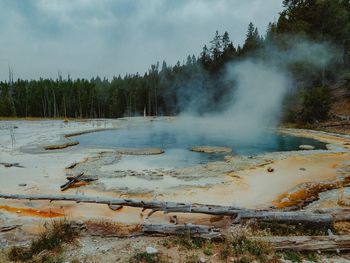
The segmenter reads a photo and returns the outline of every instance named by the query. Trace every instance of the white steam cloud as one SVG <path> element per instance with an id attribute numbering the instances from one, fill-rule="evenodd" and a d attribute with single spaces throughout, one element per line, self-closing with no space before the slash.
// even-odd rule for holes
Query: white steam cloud
<path id="1" fill-rule="evenodd" d="M 190 132 L 200 136 L 205 133 L 207 135 L 211 135 L 233 136 L 243 143 L 261 140 L 261 136 L 263 136 L 267 129 L 275 128 L 278 124 L 280 120 L 283 103 L 285 96 L 294 86 L 293 80 L 288 68 L 291 63 L 306 63 L 309 65 L 321 68 L 326 66 L 329 62 L 337 57 L 338 53 L 327 44 L 314 43 L 299 40 L 289 51 L 282 51 L 276 48 L 270 47 L 263 50 L 265 57 L 260 59 L 254 59 L 250 58 L 242 61 L 230 63 L 226 66 L 226 71 L 223 77 L 227 81 L 232 83 L 231 93 L 223 96 L 229 96 L 227 105 L 224 111 L 217 113 L 212 113 L 205 116 L 196 117 L 196 113 L 191 111 L 192 108 L 188 108 L 181 116 L 179 123 L 181 133 L 189 136 Z M 198 101 L 198 93 L 193 95 Z"/>
<path id="2" fill-rule="evenodd" d="M 224 114 L 225 118 L 231 119 L 235 124 L 239 126 L 239 131 L 245 133 L 248 131 L 258 131 L 263 127 L 270 127 L 275 125 L 280 115 L 280 109 L 285 93 L 286 93 L 290 83 L 287 77 L 283 72 L 279 72 L 277 68 L 269 66 L 264 63 L 247 60 L 246 61 L 228 66 L 227 73 L 228 78 L 235 81 L 236 85 L 233 98 L 232 105 L 228 108 Z"/>

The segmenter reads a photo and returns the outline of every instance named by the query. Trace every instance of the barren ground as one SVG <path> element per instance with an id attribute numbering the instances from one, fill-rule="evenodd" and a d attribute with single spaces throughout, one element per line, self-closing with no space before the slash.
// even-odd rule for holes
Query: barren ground
<path id="1" fill-rule="evenodd" d="M 0 163 L 19 163 L 23 167 L 6 167 L 0 164 L 0 177 L 1 193 L 44 194 L 78 194 L 115 197 L 126 196 L 147 199 L 155 198 L 162 200 L 192 202 L 227 205 L 236 205 L 249 208 L 284 207 L 295 203 L 290 194 L 305 183 L 339 180 L 350 173 L 350 136 L 305 130 L 283 129 L 279 132 L 314 138 L 328 143 L 328 150 L 302 151 L 263 154 L 252 158 L 230 155 L 222 161 L 194 167 L 171 170 L 150 171 L 150 176 L 129 171 L 119 177 L 112 173 L 121 158 L 128 158 L 121 153 L 111 161 L 111 156 L 116 156 L 111 149 L 92 149 L 75 146 L 53 151 L 44 151 L 43 146 L 61 144 L 70 140 L 74 142 L 74 137 L 64 138 L 65 134 L 122 127 L 125 123 L 132 122 L 137 126 L 150 119 L 135 118 L 123 120 L 93 120 L 65 122 L 61 120 L 0 121 Z M 0 233 L 0 247 L 5 248 L 14 244 L 24 243 L 41 230 L 45 222 L 54 218 L 66 217 L 73 220 L 85 221 L 89 220 L 106 221 L 123 224 L 136 225 L 144 221 L 146 212 L 142 213 L 140 209 L 126 207 L 115 212 L 103 205 L 91 205 L 62 202 L 51 202 L 17 201 L 0 199 L 0 226 L 20 224 L 19 228 L 8 232 Z M 123 239 L 85 236 L 66 252 L 69 258 L 76 257 L 87 262 L 111 262 L 126 260 L 129 254 L 142 249 L 151 244 L 166 252 L 174 262 L 180 262 L 188 252 L 179 252 L 177 247 L 168 250 L 159 245 L 163 238 L 142 237 Z M 314 209 L 320 207 L 335 207 L 350 203 L 350 191 L 347 187 L 323 192 L 316 201 L 308 205 L 305 209 Z M 66 182 L 66 174 L 74 174 L 81 171 L 98 177 L 97 181 L 61 192 L 59 186 Z M 202 215 L 177 214 L 180 223 L 187 222 L 220 226 L 229 226 L 229 219 Z M 170 215 L 156 213 L 147 221 L 152 222 L 168 222 Z M 72 169 L 64 169 L 73 162 L 79 163 Z M 11 141 L 11 127 L 16 127 L 13 131 L 15 142 Z M 209 257 L 212 262 L 218 262 L 217 255 Z M 267 172 L 268 167 L 273 168 L 273 172 Z M 341 195 L 342 202 L 338 202 Z"/>

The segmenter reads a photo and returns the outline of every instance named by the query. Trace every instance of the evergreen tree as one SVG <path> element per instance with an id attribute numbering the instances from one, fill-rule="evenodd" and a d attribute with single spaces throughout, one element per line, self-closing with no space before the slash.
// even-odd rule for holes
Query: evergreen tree
<path id="1" fill-rule="evenodd" d="M 251 53 L 255 51 L 259 48 L 261 47 L 261 38 L 259 35 L 258 30 L 251 21 L 248 26 L 246 37 L 242 50 L 243 54 L 246 54 Z"/>

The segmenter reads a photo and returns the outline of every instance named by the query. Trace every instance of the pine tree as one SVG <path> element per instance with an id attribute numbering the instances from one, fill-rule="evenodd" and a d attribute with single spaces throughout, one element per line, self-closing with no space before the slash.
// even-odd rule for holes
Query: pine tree
<path id="1" fill-rule="evenodd" d="M 219 60 L 221 56 L 222 52 L 222 36 L 220 36 L 218 31 L 216 31 L 214 38 L 210 43 L 211 43 L 211 46 L 210 50 L 211 54 L 211 58 L 212 58 L 214 62 Z"/>
<path id="2" fill-rule="evenodd" d="M 246 39 L 242 49 L 242 51 L 244 54 L 251 53 L 257 50 L 257 49 L 261 47 L 261 38 L 259 35 L 258 29 L 256 28 L 252 22 L 250 22 L 248 26 L 247 34 L 246 35 Z"/>

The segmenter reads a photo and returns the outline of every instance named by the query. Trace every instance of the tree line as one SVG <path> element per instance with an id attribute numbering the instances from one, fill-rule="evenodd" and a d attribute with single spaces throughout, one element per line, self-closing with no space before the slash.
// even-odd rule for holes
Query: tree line
<path id="1" fill-rule="evenodd" d="M 350 0 L 283 0 L 284 8 L 276 22 L 269 23 L 266 33 L 262 35 L 252 22 L 248 26 L 246 37 L 243 46 L 236 45 L 231 41 L 228 31 L 221 35 L 217 30 L 210 44 L 205 45 L 198 56 L 190 55 L 182 63 L 178 62 L 170 67 L 165 61 L 151 65 L 148 71 L 142 75 L 138 74 L 128 74 L 124 76 L 117 76 L 110 80 L 98 77 L 90 79 L 63 79 L 61 75 L 56 79 L 22 80 L 14 80 L 10 69 L 9 80 L 0 82 L 0 116 L 11 117 L 36 117 L 53 118 L 57 117 L 92 118 L 113 118 L 126 116 L 149 115 L 175 115 L 187 109 L 201 114 L 209 112 L 222 110 L 229 101 L 227 97 L 233 84 L 222 78 L 222 74 L 226 64 L 233 61 L 239 61 L 249 57 L 258 57 L 264 60 L 264 48 L 272 45 L 284 50 L 293 49 L 293 40 L 301 38 L 319 42 L 329 42 L 335 45 L 342 53 L 342 59 L 324 69 L 312 68 L 308 63 L 296 63 L 290 65 L 290 70 L 296 82 L 297 92 L 290 94 L 285 103 L 284 114 L 286 121 L 296 121 L 311 122 L 327 118 L 330 103 L 328 86 L 332 84 L 342 74 L 350 74 Z"/>

